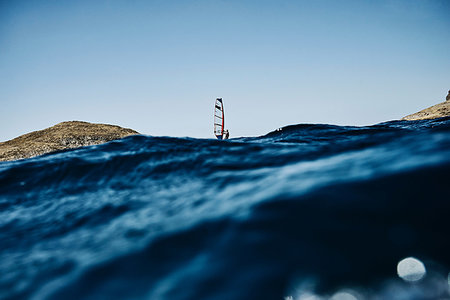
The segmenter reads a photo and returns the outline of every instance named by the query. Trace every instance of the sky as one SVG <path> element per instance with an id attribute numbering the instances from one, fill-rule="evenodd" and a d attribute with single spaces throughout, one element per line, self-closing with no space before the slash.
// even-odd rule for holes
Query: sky
<path id="1" fill-rule="evenodd" d="M 63 121 L 74 120 L 112 124 L 134 129 L 143 134 L 157 136 L 213 138 L 213 109 L 215 97 L 223 97 L 226 125 L 232 137 L 262 135 L 283 126 L 304 123 L 322 123 L 342 125 L 369 125 L 396 119 L 443 101 L 450 87 L 450 0 L 354 0 L 278 1 L 214 0 L 151 0 L 83 1 L 47 0 L 35 1 L 0 1 L 0 141 L 5 141 L 25 133 L 46 128 Z"/>

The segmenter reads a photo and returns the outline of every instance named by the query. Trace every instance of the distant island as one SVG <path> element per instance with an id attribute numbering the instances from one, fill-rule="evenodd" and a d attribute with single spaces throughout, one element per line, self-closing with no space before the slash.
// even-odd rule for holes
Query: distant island
<path id="1" fill-rule="evenodd" d="M 443 102 L 422 110 L 416 113 L 408 115 L 402 118 L 401 120 L 412 120 L 433 119 L 437 118 L 450 116 L 450 91 L 449 91 L 445 101 Z"/>
<path id="2" fill-rule="evenodd" d="M 102 124 L 95 124 L 87 122 L 75 121 L 67 121 L 43 130 L 36 131 L 26 134 L 5 142 L 0 143 L 0 161 L 7 161 L 28 158 L 55 151 L 92 145 L 100 144 L 132 135 L 140 134 L 137 131 L 112 125 Z"/>

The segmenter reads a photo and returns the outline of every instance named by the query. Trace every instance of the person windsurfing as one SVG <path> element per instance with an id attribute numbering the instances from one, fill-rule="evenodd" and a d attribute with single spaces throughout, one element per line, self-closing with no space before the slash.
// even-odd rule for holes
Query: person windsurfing
<path id="1" fill-rule="evenodd" d="M 225 120 L 224 115 L 224 110 L 222 98 L 216 98 L 215 102 L 214 111 L 214 133 L 216 137 L 220 140 L 229 138 L 229 131 L 224 129 Z"/>

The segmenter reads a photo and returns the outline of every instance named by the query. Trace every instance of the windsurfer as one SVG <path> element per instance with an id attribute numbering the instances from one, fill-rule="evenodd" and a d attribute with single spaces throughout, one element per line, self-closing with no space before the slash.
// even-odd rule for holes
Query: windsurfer
<path id="1" fill-rule="evenodd" d="M 225 123 L 225 119 L 223 106 L 223 102 L 222 98 L 216 98 L 215 104 L 214 115 L 214 133 L 218 140 L 224 140 L 229 138 L 229 132 L 228 130 L 224 130 Z"/>

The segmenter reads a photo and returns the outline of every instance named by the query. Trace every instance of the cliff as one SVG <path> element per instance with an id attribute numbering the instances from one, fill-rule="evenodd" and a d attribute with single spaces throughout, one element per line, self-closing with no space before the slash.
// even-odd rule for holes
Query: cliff
<path id="1" fill-rule="evenodd" d="M 450 116 L 450 90 L 446 98 L 446 101 L 443 102 L 422 110 L 416 113 L 408 115 L 402 118 L 401 120 L 413 120 L 432 119 Z"/>
<path id="2" fill-rule="evenodd" d="M 28 158 L 59 150 L 67 149 L 99 144 L 139 133 L 131 129 L 123 128 L 118 126 L 103 124 L 94 124 L 86 122 L 76 121 L 63 122 L 49 128 L 22 135 L 14 139 L 0 143 L 0 161 L 7 161 Z"/>

